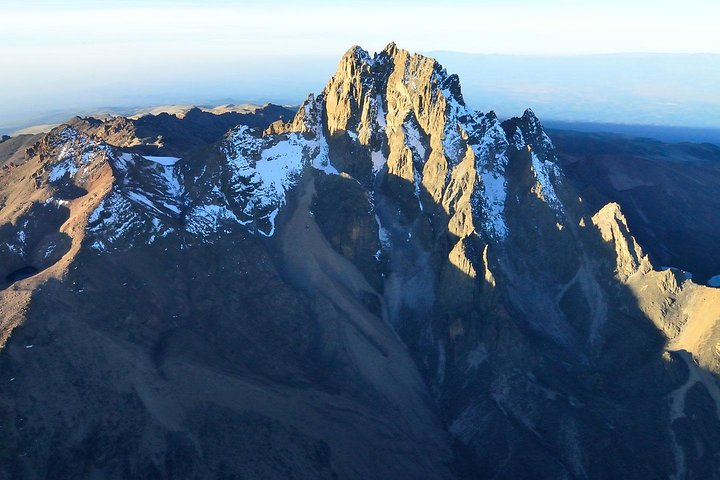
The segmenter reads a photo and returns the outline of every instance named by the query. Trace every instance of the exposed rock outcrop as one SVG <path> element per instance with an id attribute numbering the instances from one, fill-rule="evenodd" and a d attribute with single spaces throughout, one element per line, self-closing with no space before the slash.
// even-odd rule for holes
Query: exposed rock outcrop
<path id="1" fill-rule="evenodd" d="M 611 245 L 616 257 L 616 273 L 620 281 L 625 282 L 633 275 L 646 273 L 652 269 L 649 260 L 630 233 L 628 227 L 627 222 L 617 203 L 610 203 L 597 212 L 592 218 L 593 224 L 599 229 L 602 239 Z"/>

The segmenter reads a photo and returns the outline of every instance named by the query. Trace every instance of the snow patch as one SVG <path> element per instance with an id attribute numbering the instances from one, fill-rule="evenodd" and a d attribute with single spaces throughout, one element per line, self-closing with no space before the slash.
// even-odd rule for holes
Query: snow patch
<path id="1" fill-rule="evenodd" d="M 558 178 L 560 174 L 558 167 L 552 161 L 543 161 L 537 156 L 535 152 L 531 152 L 531 160 L 534 174 L 538 183 L 540 189 L 539 193 L 540 198 L 544 199 L 552 208 L 559 212 L 563 212 L 563 208 L 562 204 L 558 198 L 550 177 Z"/>
<path id="2" fill-rule="evenodd" d="M 126 196 L 133 201 L 149 208 L 158 212 L 162 212 L 155 206 L 155 204 L 151 201 L 143 194 L 136 191 L 128 191 Z"/>
<path id="3" fill-rule="evenodd" d="M 169 197 L 178 198 L 182 196 L 184 192 L 184 190 L 180 183 L 177 175 L 174 168 L 166 166 L 163 166 L 160 176 L 164 183 L 164 187 L 165 192 Z"/>
<path id="4" fill-rule="evenodd" d="M 381 151 L 372 151 L 371 154 L 372 168 L 374 175 L 380 172 L 387 162 L 387 158 L 383 155 Z"/>
<path id="5" fill-rule="evenodd" d="M 269 237 L 273 235 L 275 231 L 275 219 L 279 213 L 279 209 L 275 209 L 269 214 L 267 218 L 270 224 L 271 228 L 268 232 L 264 232 L 260 230 L 259 233 L 267 237 Z"/>
<path id="6" fill-rule="evenodd" d="M 158 164 L 166 166 L 171 166 L 178 162 L 181 159 L 177 157 L 161 156 L 145 156 L 141 156 L 145 159 Z"/>
<path id="7" fill-rule="evenodd" d="M 485 213 L 484 226 L 488 232 L 501 239 L 506 237 L 508 233 L 508 229 L 504 217 L 504 211 L 507 193 L 507 182 L 505 177 L 497 172 L 490 171 L 480 172 L 483 188 Z"/>
<path id="8" fill-rule="evenodd" d="M 313 159 L 312 163 L 312 167 L 329 175 L 338 175 L 339 173 L 335 167 L 330 163 L 329 154 L 329 148 L 325 136 L 321 133 L 319 133 L 316 140 L 318 152 Z M 355 136 L 356 140 L 357 136 Z"/>
<path id="9" fill-rule="evenodd" d="M 446 113 L 447 111 L 447 119 L 444 131 L 443 146 L 445 154 L 452 166 L 460 162 L 461 148 L 463 142 L 460 131 L 461 127 L 460 118 L 470 116 L 466 106 L 460 104 L 449 89 L 441 90 L 447 102 Z"/>
<path id="10" fill-rule="evenodd" d="M 516 129 L 513 135 L 512 140 L 512 144 L 516 150 L 520 151 L 521 150 L 525 147 L 526 143 L 526 142 L 522 133 L 522 132 L 519 127 L 516 127 Z"/>
<path id="11" fill-rule="evenodd" d="M 53 167 L 49 174 L 48 179 L 51 182 L 55 182 L 67 175 L 67 176 L 71 177 L 77 173 L 78 168 L 71 159 L 68 159 Z"/>
<path id="12" fill-rule="evenodd" d="M 292 139 L 296 141 L 289 141 L 281 142 L 267 149 L 262 151 L 261 159 L 255 163 L 254 174 L 260 181 L 262 190 L 270 197 L 280 199 L 284 202 L 285 192 L 295 183 L 296 177 L 302 172 L 302 153 L 304 145 L 295 138 Z"/>
<path id="13" fill-rule="evenodd" d="M 403 126 L 404 131 L 405 135 L 405 143 L 416 155 L 419 160 L 422 161 L 425 159 L 426 150 L 421 141 L 421 134 L 418 128 L 411 122 L 406 122 Z"/>
<path id="14" fill-rule="evenodd" d="M 96 250 L 105 251 L 109 245 L 125 237 L 127 232 L 136 225 L 139 219 L 138 214 L 134 211 L 130 202 L 115 188 L 100 204 L 89 216 L 88 231 L 94 234 L 98 237 L 91 246 Z"/>
<path id="15" fill-rule="evenodd" d="M 81 175 L 82 179 L 86 177 L 100 165 L 100 161 L 107 159 L 112 150 L 108 145 L 96 141 L 89 137 L 80 134 L 71 127 L 67 127 L 57 133 L 53 133 L 49 138 L 52 147 L 59 150 L 53 161 L 53 165 L 48 175 L 48 180 L 55 183 L 65 177 L 75 177 L 82 167 Z"/>
<path id="16" fill-rule="evenodd" d="M 376 118 L 376 122 L 381 129 L 385 130 L 387 127 L 386 114 L 384 111 L 382 97 L 378 94 L 375 99 L 376 108 L 377 114 Z"/>
<path id="17" fill-rule="evenodd" d="M 475 157 L 476 169 L 481 184 L 481 188 L 476 197 L 475 203 L 479 203 L 483 213 L 481 217 L 484 231 L 492 237 L 498 239 L 505 239 L 508 234 L 508 228 L 504 216 L 504 212 L 507 196 L 507 180 L 505 175 L 508 159 L 506 152 L 509 145 L 499 122 L 495 117 L 488 116 L 481 120 L 484 132 L 478 143 L 471 145 Z"/>
<path id="18" fill-rule="evenodd" d="M 204 236 L 216 232 L 220 229 L 224 222 L 231 221 L 236 223 L 245 224 L 250 222 L 241 222 L 234 213 L 225 206 L 217 205 L 199 205 L 192 208 L 188 213 L 186 217 L 186 230 L 189 232 L 199 236 Z"/>
<path id="19" fill-rule="evenodd" d="M 388 230 L 384 228 L 377 214 L 375 214 L 375 219 L 378 226 L 378 235 L 381 246 L 387 249 L 391 248 L 391 238 Z"/>
<path id="20" fill-rule="evenodd" d="M 338 175 L 338 171 L 330 162 L 328 145 L 322 129 L 321 110 L 313 101 L 307 101 L 305 107 L 305 113 L 311 133 L 314 133 L 314 138 L 307 139 L 305 135 L 294 132 L 282 135 L 262 137 L 257 136 L 246 126 L 238 127 L 230 136 L 224 148 L 228 163 L 233 171 L 231 182 L 232 193 L 242 205 L 242 213 L 256 220 L 267 220 L 270 225 L 268 232 L 256 229 L 257 233 L 267 236 L 273 235 L 275 231 L 274 221 L 280 209 L 286 202 L 286 193 L 296 185 L 306 165 L 330 175 Z M 354 132 L 347 132 L 352 136 Z"/>

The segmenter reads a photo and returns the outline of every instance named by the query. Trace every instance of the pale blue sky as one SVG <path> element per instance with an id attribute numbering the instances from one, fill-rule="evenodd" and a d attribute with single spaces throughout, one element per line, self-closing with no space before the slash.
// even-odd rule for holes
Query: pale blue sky
<path id="1" fill-rule="evenodd" d="M 20 117 L 51 110 L 109 105 L 178 102 L 204 102 L 215 99 L 298 101 L 299 92 L 321 90 L 323 78 L 331 74 L 340 55 L 355 43 L 373 52 L 393 40 L 410 51 L 449 51 L 479 53 L 550 55 L 629 52 L 720 53 L 720 39 L 717 22 L 720 17 L 720 0 L 638 0 L 572 1 L 568 0 L 450 1 L 349 2 L 321 0 L 259 2 L 219 0 L 101 1 L 0 1 L 0 55 L 4 66 L 0 81 L 0 127 L 19 121 Z"/>

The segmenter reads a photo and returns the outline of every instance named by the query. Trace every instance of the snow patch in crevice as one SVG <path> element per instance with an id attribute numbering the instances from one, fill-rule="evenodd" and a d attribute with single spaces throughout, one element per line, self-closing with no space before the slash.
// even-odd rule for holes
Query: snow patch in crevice
<path id="1" fill-rule="evenodd" d="M 390 234 L 388 230 L 384 228 L 378 215 L 375 213 L 375 219 L 378 226 L 378 237 L 380 243 L 383 248 L 390 249 L 392 246 Z"/>
<path id="2" fill-rule="evenodd" d="M 329 175 L 338 175 L 339 173 L 335 167 L 331 164 L 329 156 L 329 146 L 324 135 L 320 131 L 316 133 L 317 153 L 314 156 L 312 163 L 312 167 Z"/>
<path id="3" fill-rule="evenodd" d="M 504 217 L 504 211 L 507 194 L 507 182 L 504 176 L 492 171 L 480 172 L 480 177 L 482 181 L 485 217 L 482 221 L 486 231 L 497 238 L 502 239 L 507 238 L 508 230 Z"/>
<path id="4" fill-rule="evenodd" d="M 451 165 L 456 165 L 460 160 L 460 147 L 462 140 L 460 133 L 460 127 L 456 121 L 452 119 L 449 119 L 444 130 L 443 147 L 446 157 Z"/>
<path id="5" fill-rule="evenodd" d="M 451 165 L 455 165 L 461 160 L 462 146 L 463 140 L 461 134 L 462 125 L 460 121 L 462 117 L 466 117 L 473 118 L 472 113 L 468 111 L 467 107 L 459 103 L 449 89 L 444 89 L 440 91 L 444 96 L 447 102 L 446 113 L 447 118 L 442 142 L 445 155 Z"/>
<path id="6" fill-rule="evenodd" d="M 417 198 L 418 204 L 420 211 L 424 211 L 424 209 L 421 198 L 421 186 L 422 178 L 420 174 L 415 166 L 413 166 L 413 174 L 414 178 L 413 182 L 414 184 L 414 194 Z"/>
<path id="7" fill-rule="evenodd" d="M 379 173 L 383 168 L 387 162 L 387 158 L 383 154 L 381 151 L 372 151 L 371 154 L 372 168 L 373 174 Z"/>
<path id="8" fill-rule="evenodd" d="M 515 149 L 519 151 L 526 147 L 526 142 L 522 132 L 518 126 L 515 131 L 512 138 L 512 144 Z"/>
<path id="9" fill-rule="evenodd" d="M 217 231 L 221 228 L 224 223 L 229 221 L 241 224 L 246 224 L 250 221 L 240 221 L 234 213 L 224 205 L 197 205 L 190 209 L 186 216 L 186 230 L 191 233 L 200 236 L 201 238 Z"/>
<path id="10" fill-rule="evenodd" d="M 135 202 L 145 206 L 159 213 L 163 212 L 151 201 L 143 194 L 136 191 L 129 191 L 125 193 L 129 199 Z"/>
<path id="11" fill-rule="evenodd" d="M 180 182 L 179 176 L 175 169 L 167 166 L 163 166 L 160 176 L 164 183 L 164 193 L 170 198 L 178 199 L 182 197 L 185 192 Z"/>
<path id="12" fill-rule="evenodd" d="M 185 192 L 179 174 L 175 172 L 174 167 L 155 163 L 147 164 L 137 163 L 138 169 L 126 169 L 128 165 L 139 157 L 124 153 L 112 158 L 116 168 L 122 169 L 119 173 L 122 181 L 117 183 L 89 217 L 87 230 L 94 239 L 91 244 L 92 248 L 103 251 L 113 248 L 126 248 L 143 244 L 151 244 L 159 237 L 166 236 L 171 229 L 161 219 L 178 218 L 185 207 Z"/>
<path id="13" fill-rule="evenodd" d="M 132 153 L 123 152 L 113 160 L 114 166 L 119 170 L 126 171 L 129 163 L 134 163 L 135 156 Z"/>
<path id="14" fill-rule="evenodd" d="M 262 235 L 267 237 L 271 237 L 274 234 L 275 230 L 275 220 L 279 212 L 279 209 L 275 209 L 266 217 L 270 225 L 270 229 L 267 233 L 261 230 L 257 231 Z"/>
<path id="15" fill-rule="evenodd" d="M 91 246 L 97 250 L 106 251 L 114 243 L 124 238 L 126 234 L 139 220 L 139 216 L 134 210 L 129 200 L 118 191 L 116 186 L 102 201 L 89 217 L 87 231 L 97 238 Z"/>
<path id="16" fill-rule="evenodd" d="M 142 158 L 155 163 L 166 166 L 173 166 L 181 159 L 177 157 L 163 156 L 147 156 L 143 155 Z"/>
<path id="17" fill-rule="evenodd" d="M 477 193 L 474 193 L 474 202 L 482 211 L 482 223 L 484 231 L 493 238 L 502 240 L 508 236 L 508 228 L 504 216 L 504 212 L 507 196 L 507 180 L 505 174 L 508 161 L 507 150 L 509 145 L 505 134 L 501 127 L 500 122 L 494 117 L 487 116 L 481 120 L 482 125 L 478 128 L 484 128 L 484 132 L 478 143 L 471 145 L 475 158 L 475 167 L 481 185 Z"/>
<path id="18" fill-rule="evenodd" d="M 51 182 L 55 182 L 66 176 L 72 177 L 77 173 L 78 167 L 74 163 L 73 159 L 68 159 L 53 167 L 48 176 L 48 180 Z"/>
<path id="19" fill-rule="evenodd" d="M 421 141 L 421 132 L 413 122 L 404 122 L 403 129 L 405 136 L 405 145 L 410 148 L 418 161 L 424 162 L 426 154 L 426 150 Z"/>
<path id="20" fill-rule="evenodd" d="M 543 131 L 542 130 L 541 137 L 541 143 L 543 147 L 544 147 L 546 151 L 551 151 L 555 149 L 555 147 L 549 136 Z"/>
<path id="21" fill-rule="evenodd" d="M 377 113 L 376 120 L 377 125 L 384 131 L 387 127 L 386 114 L 384 111 L 382 96 L 378 94 L 375 98 L 376 109 Z"/>
<path id="22" fill-rule="evenodd" d="M 553 186 L 552 179 L 558 179 L 560 176 L 560 171 L 556 164 L 551 161 L 544 161 L 540 159 L 534 151 L 531 151 L 531 159 L 533 172 L 538 183 L 539 189 L 538 196 L 545 201 L 560 214 L 564 212 L 563 206 L 558 197 Z"/>

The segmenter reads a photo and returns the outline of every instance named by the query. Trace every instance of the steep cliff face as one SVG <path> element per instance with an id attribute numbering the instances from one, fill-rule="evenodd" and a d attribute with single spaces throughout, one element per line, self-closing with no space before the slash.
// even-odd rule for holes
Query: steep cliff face
<path id="1" fill-rule="evenodd" d="M 659 271 L 641 249 L 617 203 L 593 212 L 562 173 L 553 143 L 532 111 L 504 121 L 466 106 L 458 80 L 433 60 L 390 45 L 372 57 L 358 46 L 350 49 L 321 93 L 309 96 L 291 120 L 236 126 L 215 143 L 211 134 L 195 136 L 191 144 L 156 142 L 178 123 L 166 120 L 149 135 L 131 120 L 79 120 L 52 132 L 29 150 L 25 163 L 0 180 L 7 203 L 24 207 L 2 210 L 6 284 L 2 292 L 2 334 L 11 340 L 0 354 L 0 370 L 13 379 L 0 392 L 6 441 L 0 452 L 2 471 L 7 477 L 76 476 L 191 478 L 223 475 L 310 478 L 714 478 L 718 471 L 718 391 L 719 290 L 694 284 L 676 270 Z"/>
<path id="2" fill-rule="evenodd" d="M 322 94 L 311 99 L 322 114 L 332 166 L 368 189 L 368 211 L 353 211 L 347 224 L 365 224 L 372 215 L 378 222 L 383 310 L 412 352 L 423 371 L 456 444 L 456 469 L 471 476 L 481 472 L 490 477 L 596 477 L 604 475 L 696 475 L 713 467 L 709 456 L 688 453 L 691 438 L 714 450 L 699 424 L 686 433 L 666 405 L 684 374 L 685 356 L 669 352 L 688 350 L 704 368 L 716 369 L 715 334 L 719 310 L 713 304 L 716 290 L 688 283 L 688 293 L 675 305 L 676 295 L 657 277 L 671 274 L 656 271 L 632 235 L 620 208 L 612 203 L 598 212 L 589 210 L 559 169 L 553 144 L 532 111 L 501 123 L 492 112 L 484 114 L 466 108 L 456 77 L 449 75 L 433 60 L 389 46 L 373 57 L 356 47 L 347 52 Z M 357 241 L 350 235 L 332 242 L 338 252 L 350 251 Z M 645 449 L 642 431 L 657 431 L 652 449 Z M 323 217 L 333 218 L 333 228 L 342 220 L 321 211 L 314 214 L 322 229 Z M 285 131 L 305 131 L 300 114 Z M 711 382 L 704 393 L 716 398 Z M 600 452 L 611 450 L 613 461 Z M 703 338 L 696 345 L 686 338 Z"/>

